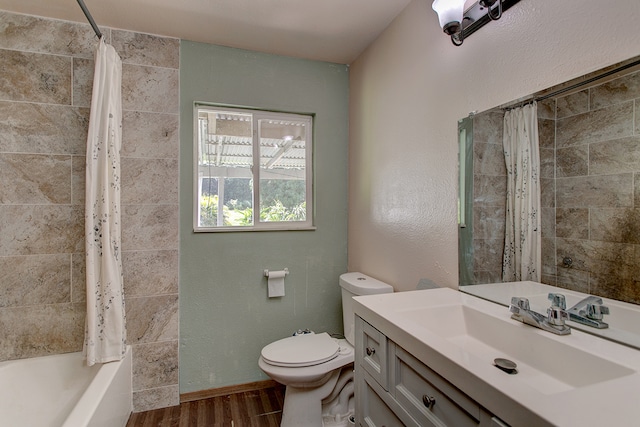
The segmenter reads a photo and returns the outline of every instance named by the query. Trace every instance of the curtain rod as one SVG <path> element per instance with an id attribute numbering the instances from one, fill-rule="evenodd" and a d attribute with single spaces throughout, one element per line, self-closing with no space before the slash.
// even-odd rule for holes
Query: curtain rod
<path id="1" fill-rule="evenodd" d="M 608 71 L 572 85 L 566 88 L 560 89 L 540 97 L 534 98 L 537 101 L 539 101 L 547 99 L 575 89 L 589 84 L 612 75 L 619 72 L 636 66 L 640 64 L 640 58 L 632 62 Z"/>
<path id="2" fill-rule="evenodd" d="M 77 0 L 78 3 L 84 14 L 92 27 L 98 38 L 102 38 L 102 34 L 94 20 L 91 14 L 87 8 L 83 0 Z"/>
<path id="3" fill-rule="evenodd" d="M 596 75 L 583 81 L 578 82 L 567 87 L 556 90 L 544 95 L 538 96 L 534 96 L 527 100 L 520 101 L 508 106 L 502 107 L 503 110 L 509 110 L 523 106 L 530 103 L 537 102 L 558 96 L 564 93 L 568 92 L 610 76 L 624 70 L 640 65 L 640 59 L 637 59 L 629 63 L 619 66 L 601 74 Z"/>

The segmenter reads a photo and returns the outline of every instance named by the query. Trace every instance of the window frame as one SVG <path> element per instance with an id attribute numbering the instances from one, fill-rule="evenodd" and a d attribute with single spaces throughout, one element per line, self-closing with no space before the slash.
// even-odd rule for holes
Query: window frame
<path id="1" fill-rule="evenodd" d="M 193 216 L 193 231 L 197 233 L 220 232 L 276 231 L 315 230 L 314 187 L 314 162 L 313 158 L 314 148 L 314 127 L 315 115 L 310 113 L 295 113 L 272 110 L 254 109 L 229 105 L 200 102 L 195 102 L 193 110 L 193 154 L 192 165 L 194 169 L 193 174 L 193 194 L 192 198 Z M 250 169 L 253 181 L 253 192 L 252 196 L 253 210 L 253 226 L 200 226 L 198 222 L 200 209 L 199 177 L 199 114 L 201 110 L 220 111 L 227 111 L 231 113 L 252 114 L 252 165 Z M 305 122 L 305 191 L 306 217 L 305 221 L 260 221 L 260 183 L 262 167 L 260 163 L 260 119 L 284 121 L 288 120 Z"/>

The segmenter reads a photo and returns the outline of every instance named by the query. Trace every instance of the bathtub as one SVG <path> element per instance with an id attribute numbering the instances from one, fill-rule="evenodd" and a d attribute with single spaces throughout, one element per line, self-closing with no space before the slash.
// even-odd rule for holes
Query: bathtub
<path id="1" fill-rule="evenodd" d="M 15 426 L 50 427 L 83 427 L 88 426 L 121 427 L 125 426 L 132 410 L 131 355 L 131 348 L 128 347 L 124 360 L 87 367 L 82 357 L 82 353 L 72 353 L 0 362 L 0 425 L 11 427 Z"/>

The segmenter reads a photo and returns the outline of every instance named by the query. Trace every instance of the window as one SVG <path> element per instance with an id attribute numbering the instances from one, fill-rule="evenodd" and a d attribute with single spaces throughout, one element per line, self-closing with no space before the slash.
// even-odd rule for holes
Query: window
<path id="1" fill-rule="evenodd" d="M 195 194 L 194 231 L 221 231 L 309 229 L 313 227 L 312 172 L 312 116 L 226 108 L 203 105 L 195 105 Z"/>

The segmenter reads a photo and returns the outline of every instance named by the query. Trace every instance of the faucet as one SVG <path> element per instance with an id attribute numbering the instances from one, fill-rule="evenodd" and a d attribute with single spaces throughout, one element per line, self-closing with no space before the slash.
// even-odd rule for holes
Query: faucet
<path id="1" fill-rule="evenodd" d="M 510 310 L 512 314 L 511 318 L 555 334 L 562 335 L 570 334 L 571 330 L 569 326 L 564 323 L 568 316 L 566 309 L 565 297 L 560 294 L 550 293 L 548 297 L 552 302 L 551 307 L 547 309 L 547 317 L 530 309 L 529 299 L 521 297 L 512 297 L 511 301 Z"/>
<path id="2" fill-rule="evenodd" d="M 569 318 L 571 320 L 588 326 L 600 329 L 608 328 L 608 324 L 602 321 L 604 315 L 610 313 L 609 308 L 603 305 L 603 301 L 601 298 L 594 296 L 588 296 L 576 304 L 568 310 Z"/>

